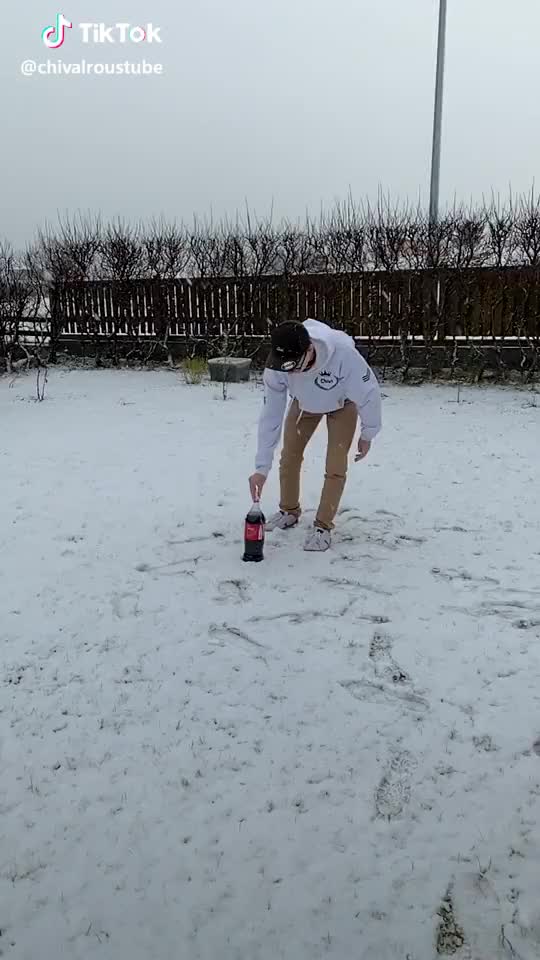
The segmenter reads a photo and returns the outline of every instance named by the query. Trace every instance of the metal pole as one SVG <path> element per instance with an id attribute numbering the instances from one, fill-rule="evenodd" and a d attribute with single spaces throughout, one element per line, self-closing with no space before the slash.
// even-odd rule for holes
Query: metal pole
<path id="1" fill-rule="evenodd" d="M 439 196 L 440 174 L 442 119 L 444 75 L 447 8 L 447 0 L 440 0 L 436 78 L 434 116 L 430 198 L 430 223 L 437 223 L 439 210 Z"/>

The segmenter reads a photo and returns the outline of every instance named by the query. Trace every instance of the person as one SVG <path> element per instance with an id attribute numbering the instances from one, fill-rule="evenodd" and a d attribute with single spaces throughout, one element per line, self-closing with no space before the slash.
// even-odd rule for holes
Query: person
<path id="1" fill-rule="evenodd" d="M 271 337 L 271 350 L 264 372 L 264 403 L 259 420 L 255 473 L 248 479 L 253 501 L 258 501 L 272 467 L 274 454 L 280 438 L 289 393 L 291 400 L 285 422 L 280 468 L 280 510 L 267 521 L 266 530 L 288 530 L 298 523 L 301 515 L 300 496 L 300 476 L 305 448 L 323 417 L 327 418 L 328 438 L 325 480 L 313 527 L 308 533 L 304 550 L 325 552 L 331 545 L 331 533 L 345 486 L 349 454 L 360 417 L 361 429 L 355 461 L 363 460 L 368 454 L 373 440 L 381 430 L 381 391 L 374 372 L 357 350 L 353 338 L 316 320 L 309 319 L 304 322 L 285 322 L 274 328 Z"/>

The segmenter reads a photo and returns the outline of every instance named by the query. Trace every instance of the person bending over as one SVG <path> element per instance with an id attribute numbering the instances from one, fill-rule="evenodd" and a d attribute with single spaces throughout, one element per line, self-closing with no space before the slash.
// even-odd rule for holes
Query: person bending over
<path id="1" fill-rule="evenodd" d="M 304 323 L 286 322 L 273 329 L 271 340 L 272 345 L 264 374 L 264 402 L 259 421 L 255 473 L 248 479 L 253 500 L 258 500 L 271 469 L 275 451 L 281 435 L 288 395 L 291 399 L 285 421 L 280 468 L 280 510 L 266 523 L 266 529 L 289 529 L 297 524 L 301 516 L 300 497 L 300 475 L 305 448 L 323 417 L 327 418 L 328 438 L 325 478 L 319 505 L 313 527 L 308 534 L 304 549 L 310 551 L 325 551 L 331 546 L 331 533 L 346 483 L 348 457 L 360 418 L 361 428 L 355 461 L 366 458 L 373 440 L 382 428 L 380 387 L 373 371 L 357 350 L 353 338 L 316 320 L 309 319 Z"/>

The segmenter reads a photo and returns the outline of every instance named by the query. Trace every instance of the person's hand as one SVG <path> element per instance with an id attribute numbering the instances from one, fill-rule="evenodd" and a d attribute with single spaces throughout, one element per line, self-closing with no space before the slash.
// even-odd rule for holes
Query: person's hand
<path id="1" fill-rule="evenodd" d="M 260 473 L 254 473 L 249 479 L 250 490 L 253 502 L 258 502 L 260 498 L 266 480 L 266 476 Z"/>
<path id="2" fill-rule="evenodd" d="M 364 459 L 368 454 L 370 450 L 372 441 L 360 438 L 358 442 L 358 452 L 355 458 L 355 462 L 358 462 Z"/>

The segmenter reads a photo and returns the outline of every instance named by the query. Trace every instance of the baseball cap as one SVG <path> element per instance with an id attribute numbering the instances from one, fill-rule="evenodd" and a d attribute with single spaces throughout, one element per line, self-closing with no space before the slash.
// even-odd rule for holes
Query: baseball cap
<path id="1" fill-rule="evenodd" d="M 310 336 L 303 324 L 293 321 L 287 321 L 274 328 L 271 335 L 271 351 L 265 366 L 269 369 L 287 372 L 297 366 L 305 355 L 311 344 Z"/>

